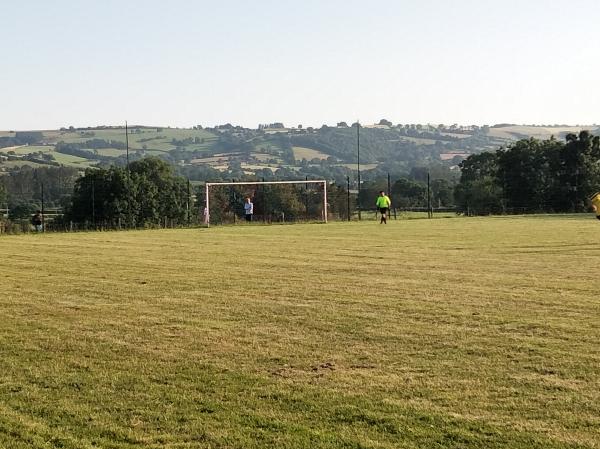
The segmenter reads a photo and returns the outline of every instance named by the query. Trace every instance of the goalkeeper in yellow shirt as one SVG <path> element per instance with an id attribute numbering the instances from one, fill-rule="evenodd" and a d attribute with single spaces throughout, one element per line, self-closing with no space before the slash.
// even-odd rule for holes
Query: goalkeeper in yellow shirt
<path id="1" fill-rule="evenodd" d="M 591 196 L 590 199 L 592 206 L 593 209 L 596 215 L 596 218 L 600 220 L 600 192 L 597 192 Z"/>
<path id="2" fill-rule="evenodd" d="M 391 205 L 391 201 L 389 197 L 385 193 L 383 190 L 378 197 L 376 202 L 376 206 L 380 212 L 381 216 L 380 224 L 387 224 L 387 216 L 389 209 Z"/>

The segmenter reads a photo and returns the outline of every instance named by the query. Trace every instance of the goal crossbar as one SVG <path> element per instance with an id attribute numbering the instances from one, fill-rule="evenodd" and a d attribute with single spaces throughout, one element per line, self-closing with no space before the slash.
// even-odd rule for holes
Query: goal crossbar
<path id="1" fill-rule="evenodd" d="M 327 213 L 327 180 L 296 180 L 294 181 L 257 181 L 253 182 L 249 181 L 235 182 L 205 182 L 205 201 L 204 222 L 208 228 L 210 225 L 210 207 L 209 190 L 211 186 L 221 186 L 244 185 L 262 185 L 285 184 L 323 184 L 323 220 L 326 224 L 328 220 Z"/>

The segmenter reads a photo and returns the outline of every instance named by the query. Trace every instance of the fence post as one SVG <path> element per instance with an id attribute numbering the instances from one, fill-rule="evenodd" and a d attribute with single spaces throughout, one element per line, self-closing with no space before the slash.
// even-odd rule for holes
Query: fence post
<path id="1" fill-rule="evenodd" d="M 44 185 L 42 181 L 41 186 L 41 210 L 42 228 L 42 232 L 45 232 L 45 216 L 44 197 Z"/>
<path id="2" fill-rule="evenodd" d="M 350 199 L 350 179 L 348 175 L 347 178 L 347 220 L 350 221 L 351 221 Z"/>
<path id="3" fill-rule="evenodd" d="M 428 171 L 427 176 L 427 210 L 428 218 L 432 218 L 431 200 L 430 183 L 430 174 Z"/>

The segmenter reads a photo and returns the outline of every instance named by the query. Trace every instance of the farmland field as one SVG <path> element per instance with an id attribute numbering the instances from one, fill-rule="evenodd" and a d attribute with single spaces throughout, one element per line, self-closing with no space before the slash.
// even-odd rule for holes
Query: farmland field
<path id="1" fill-rule="evenodd" d="M 326 159 L 330 156 L 315 149 L 300 147 L 293 147 L 293 152 L 295 160 L 300 160 L 305 159 L 309 161 L 313 159 Z"/>
<path id="2" fill-rule="evenodd" d="M 523 138 L 533 137 L 539 139 L 549 139 L 552 135 L 559 139 L 563 134 L 570 133 L 579 133 L 582 129 L 593 130 L 598 126 L 577 127 L 571 126 L 545 127 L 533 126 L 519 126 L 515 125 L 496 128 L 490 128 L 488 135 L 490 136 L 504 139 L 515 140 Z"/>
<path id="3" fill-rule="evenodd" d="M 13 448 L 318 448 L 599 448 L 600 435 L 600 301 L 598 297 L 599 223 L 591 215 L 399 220 L 382 227 L 374 221 L 305 225 L 216 227 L 205 229 L 1 236 L 3 282 L 0 300 L 0 447 Z"/>

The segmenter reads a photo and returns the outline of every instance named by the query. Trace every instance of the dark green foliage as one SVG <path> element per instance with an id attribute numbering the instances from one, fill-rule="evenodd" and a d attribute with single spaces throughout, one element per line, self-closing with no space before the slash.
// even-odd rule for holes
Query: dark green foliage
<path id="1" fill-rule="evenodd" d="M 427 205 L 427 188 L 425 184 L 404 178 L 401 178 L 393 184 L 391 194 L 394 201 L 394 205 L 400 207 L 422 207 Z M 374 202 L 376 197 L 372 195 L 373 200 Z"/>
<path id="2" fill-rule="evenodd" d="M 462 176 L 455 192 L 459 208 L 464 212 L 483 214 L 495 212 L 581 212 L 587 209 L 587 198 L 600 187 L 600 138 L 592 135 L 587 131 L 583 131 L 578 135 L 568 134 L 564 143 L 553 139 L 542 141 L 534 139 L 525 139 L 495 153 L 484 153 L 471 156 L 461 163 Z"/>
<path id="3" fill-rule="evenodd" d="M 7 198 L 6 189 L 4 185 L 5 184 L 0 183 L 0 207 L 3 208 L 7 201 Z"/>
<path id="4" fill-rule="evenodd" d="M 66 215 L 67 220 L 79 223 L 107 226 L 152 226 L 162 224 L 166 219 L 169 224 L 183 224 L 187 218 L 188 197 L 186 181 L 182 178 L 175 176 L 169 164 L 157 158 L 146 158 L 130 163 L 129 174 L 126 168 L 114 167 L 107 169 L 88 169 L 76 183 L 71 205 Z"/>
<path id="5" fill-rule="evenodd" d="M 42 184 L 44 187 L 44 200 L 46 207 L 59 207 L 67 202 L 72 192 L 75 181 L 79 175 L 78 170 L 70 167 L 53 167 L 33 168 L 29 166 L 24 166 L 19 169 L 10 171 L 5 175 L 0 177 L 0 191 L 4 189 L 7 199 L 8 207 L 11 209 L 20 204 L 30 203 L 35 204 L 39 207 L 41 203 Z"/>
<path id="6" fill-rule="evenodd" d="M 21 132 L 16 132 L 14 137 L 6 136 L 0 137 L 0 148 L 23 145 L 29 145 L 39 143 L 43 138 L 43 133 L 38 131 L 19 131 Z"/>
<path id="7" fill-rule="evenodd" d="M 21 144 L 27 144 L 31 145 L 40 142 L 43 138 L 43 133 L 39 131 L 19 131 L 15 133 L 15 139 Z"/>

